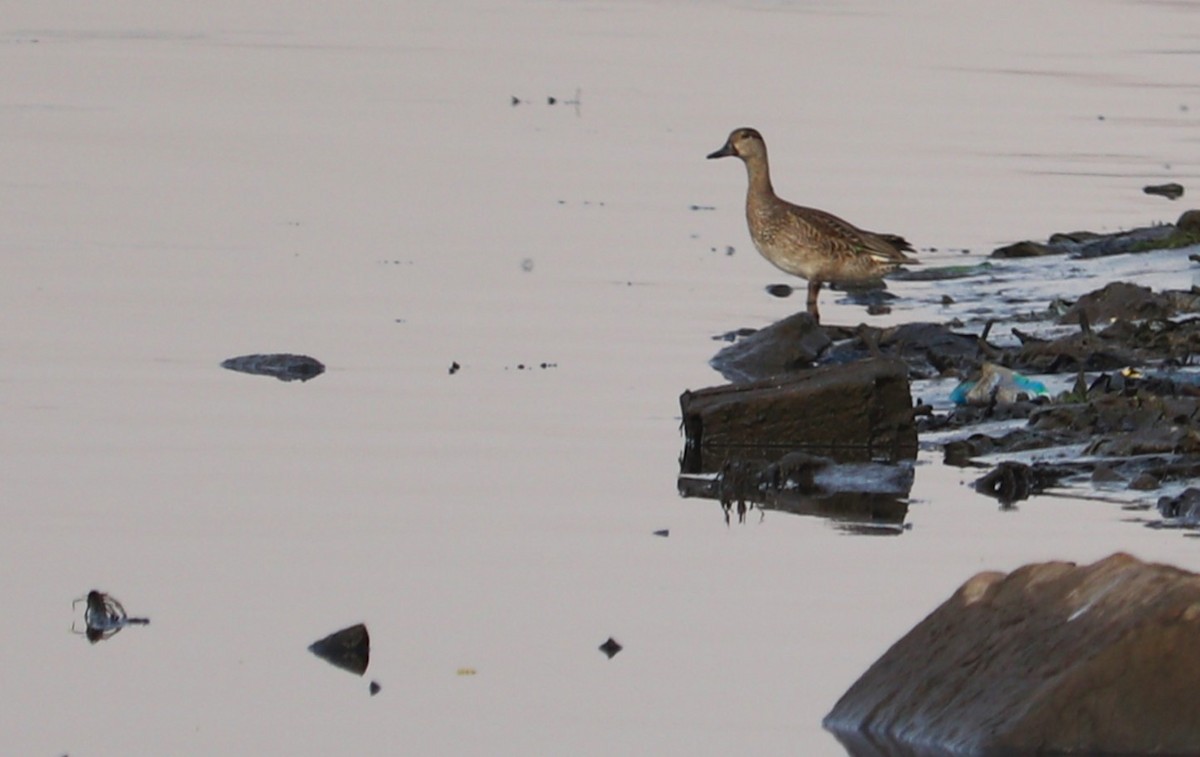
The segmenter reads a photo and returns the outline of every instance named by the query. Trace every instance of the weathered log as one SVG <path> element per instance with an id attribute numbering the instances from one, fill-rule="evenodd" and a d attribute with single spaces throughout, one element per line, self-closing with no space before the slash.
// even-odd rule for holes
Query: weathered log
<path id="1" fill-rule="evenodd" d="M 893 752 L 883 746 L 961 754 L 1200 754 L 1200 576 L 1165 565 L 1144 563 L 1127 554 L 1116 554 L 1086 567 L 1062 562 L 1028 565 L 1008 574 L 989 572 L 978 574 L 884 654 L 839 700 L 824 722 L 855 754 Z"/>
<path id="2" fill-rule="evenodd" d="M 916 434 L 906 364 L 896 359 L 871 359 L 846 365 L 826 366 L 797 374 L 744 384 L 728 385 L 685 392 L 680 396 L 685 442 L 680 473 L 689 474 L 719 471 L 728 461 L 773 461 L 790 452 L 800 450 L 831 458 L 837 462 L 895 461 L 916 458 Z"/>

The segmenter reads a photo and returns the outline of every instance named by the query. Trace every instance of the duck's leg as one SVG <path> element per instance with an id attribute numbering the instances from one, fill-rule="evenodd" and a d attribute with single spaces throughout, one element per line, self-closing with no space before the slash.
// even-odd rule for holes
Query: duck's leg
<path id="1" fill-rule="evenodd" d="M 807 301 L 807 311 L 812 317 L 815 322 L 819 323 L 818 300 L 818 296 L 823 284 L 820 280 L 809 280 L 808 284 Z"/>

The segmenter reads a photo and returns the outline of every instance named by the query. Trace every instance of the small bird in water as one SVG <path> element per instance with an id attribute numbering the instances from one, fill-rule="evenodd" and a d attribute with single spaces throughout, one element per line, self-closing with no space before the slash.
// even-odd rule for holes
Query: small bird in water
<path id="1" fill-rule="evenodd" d="M 760 133 L 753 128 L 738 128 L 731 133 L 723 147 L 706 157 L 710 159 L 732 156 L 740 158 L 746 166 L 749 182 L 746 203 L 746 216 L 752 240 L 760 253 L 780 270 L 808 280 L 807 311 L 819 323 L 818 296 L 823 283 L 862 285 L 874 283 L 902 264 L 914 264 L 920 262 L 904 254 L 914 248 L 901 236 L 865 231 L 825 211 L 795 205 L 777 197 L 771 183 L 766 145 Z"/>

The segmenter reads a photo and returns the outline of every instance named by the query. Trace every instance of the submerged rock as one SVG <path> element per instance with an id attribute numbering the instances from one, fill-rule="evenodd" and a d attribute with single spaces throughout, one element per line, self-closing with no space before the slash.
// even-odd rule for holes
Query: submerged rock
<path id="1" fill-rule="evenodd" d="M 225 360 L 220 365 L 225 369 L 257 375 L 271 376 L 283 381 L 299 380 L 305 382 L 323 373 L 326 367 L 319 361 L 309 356 L 279 353 L 277 354 L 255 354 L 236 357 Z"/>
<path id="2" fill-rule="evenodd" d="M 823 722 L 855 754 L 896 753 L 891 747 L 969 754 L 1087 753 L 1092 754 L 1200 754 L 1200 576 L 1165 565 L 1144 563 L 1126 554 L 1117 554 L 1086 567 L 1060 561 L 1029 565 L 1007 574 L 986 571 L 968 580 L 956 593 L 888 650 L 839 700 Z"/>

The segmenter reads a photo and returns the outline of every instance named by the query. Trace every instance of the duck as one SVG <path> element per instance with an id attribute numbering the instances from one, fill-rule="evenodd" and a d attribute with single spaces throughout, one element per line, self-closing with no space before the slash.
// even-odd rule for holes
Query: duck
<path id="1" fill-rule="evenodd" d="M 766 144 L 761 134 L 754 128 L 742 127 L 732 131 L 721 148 L 707 155 L 708 159 L 737 157 L 745 164 L 749 183 L 746 199 L 746 216 L 751 238 L 758 252 L 777 268 L 807 281 L 807 313 L 819 324 L 818 296 L 824 283 L 860 286 L 879 282 L 883 276 L 900 266 L 920 262 L 904 253 L 915 251 L 908 241 L 897 235 L 866 231 L 826 211 L 794 204 L 777 197 L 771 182 Z"/>

